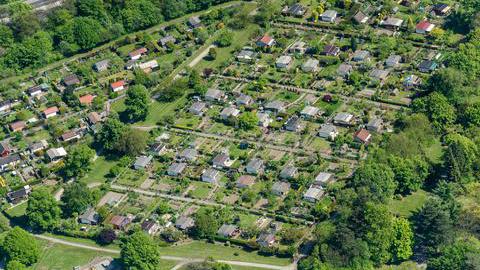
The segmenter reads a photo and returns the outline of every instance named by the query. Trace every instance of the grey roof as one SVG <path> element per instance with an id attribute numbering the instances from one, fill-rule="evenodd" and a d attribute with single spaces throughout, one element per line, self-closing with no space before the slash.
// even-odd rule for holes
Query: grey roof
<path id="1" fill-rule="evenodd" d="M 247 166 L 247 170 L 250 171 L 254 171 L 256 172 L 262 169 L 264 162 L 264 161 L 258 158 L 254 158 L 248 162 Z"/>
<path id="2" fill-rule="evenodd" d="M 333 178 L 333 174 L 325 172 L 321 172 L 316 176 L 315 180 L 315 184 L 322 185 L 327 183 Z"/>
<path id="3" fill-rule="evenodd" d="M 207 105 L 203 102 L 194 102 L 189 109 L 190 112 L 196 114 L 200 114 L 205 110 L 206 106 Z"/>
<path id="4" fill-rule="evenodd" d="M 229 224 L 224 224 L 218 229 L 217 234 L 226 237 L 230 236 L 235 233 L 238 229 L 239 228 L 235 225 Z"/>
<path id="5" fill-rule="evenodd" d="M 389 72 L 390 71 L 386 70 L 375 69 L 370 72 L 370 76 L 375 79 L 381 80 L 385 80 L 388 76 Z"/>
<path id="6" fill-rule="evenodd" d="M 227 118 L 231 116 L 237 116 L 240 112 L 237 108 L 233 107 L 226 107 L 221 111 L 220 115 L 225 118 Z"/>
<path id="7" fill-rule="evenodd" d="M 286 66 L 290 64 L 293 60 L 293 58 L 291 56 L 287 55 L 283 55 L 279 57 L 278 57 L 276 61 L 276 65 L 278 66 L 279 65 L 284 65 Z"/>
<path id="8" fill-rule="evenodd" d="M 265 109 L 269 110 L 282 111 L 283 111 L 285 107 L 285 103 L 282 101 L 278 100 L 274 100 L 274 101 L 269 102 L 265 104 Z"/>
<path id="9" fill-rule="evenodd" d="M 335 18 L 337 15 L 337 11 L 333 10 L 327 10 L 322 14 L 321 15 L 322 17 Z"/>
<path id="10" fill-rule="evenodd" d="M 289 191 L 290 189 L 290 183 L 281 181 L 277 181 L 279 182 L 275 182 L 272 187 L 272 191 L 277 194 L 283 194 Z"/>
<path id="11" fill-rule="evenodd" d="M 338 68 L 337 71 L 338 74 L 344 76 L 349 74 L 353 69 L 353 67 L 351 65 L 342 63 Z"/>
<path id="12" fill-rule="evenodd" d="M 386 65 L 391 67 L 397 65 L 401 60 L 401 56 L 397 55 L 390 55 L 386 60 Z"/>
<path id="13" fill-rule="evenodd" d="M 208 89 L 205 95 L 206 98 L 214 99 L 216 100 L 221 99 L 224 95 L 224 93 L 220 90 L 212 88 L 211 88 L 209 89 Z"/>
<path id="14" fill-rule="evenodd" d="M 216 155 L 212 161 L 213 164 L 218 165 L 222 165 L 220 166 L 226 165 L 224 164 L 230 160 L 230 159 L 228 155 L 224 153 L 219 153 L 221 154 Z"/>
<path id="15" fill-rule="evenodd" d="M 337 132 L 337 128 L 333 125 L 329 124 L 326 124 L 322 125 L 319 131 L 319 136 L 322 137 L 329 137 L 331 133 L 333 133 Z"/>
<path id="16" fill-rule="evenodd" d="M 403 21 L 402 19 L 391 17 L 390 17 L 385 20 L 381 22 L 381 25 L 387 26 L 391 26 L 400 27 L 402 25 Z"/>
<path id="17" fill-rule="evenodd" d="M 323 189 L 316 187 L 311 186 L 306 192 L 305 191 L 304 198 L 305 198 L 317 200 L 322 196 L 324 192 Z"/>
<path id="18" fill-rule="evenodd" d="M 195 160 L 197 157 L 198 153 L 196 149 L 192 148 L 186 148 L 179 154 L 180 158 L 183 158 L 189 160 Z"/>
<path id="19" fill-rule="evenodd" d="M 240 105 L 246 105 L 250 104 L 253 100 L 251 96 L 244 94 L 240 94 L 236 100 L 236 103 Z"/>
<path id="20" fill-rule="evenodd" d="M 305 7 L 302 5 L 298 3 L 297 3 L 288 8 L 288 13 L 292 15 L 299 16 L 303 15 L 306 11 Z"/>
<path id="21" fill-rule="evenodd" d="M 300 127 L 301 121 L 299 117 L 295 115 L 295 116 L 290 117 L 285 124 L 285 128 L 290 131 L 298 131 L 298 130 Z"/>
<path id="22" fill-rule="evenodd" d="M 48 142 L 45 140 L 41 140 L 41 141 L 33 143 L 29 146 L 29 150 L 32 152 L 35 152 L 46 148 L 47 146 L 48 148 Z"/>
<path id="23" fill-rule="evenodd" d="M 245 49 L 241 50 L 237 55 L 237 58 L 246 59 L 253 59 L 255 56 L 255 52 L 252 50 Z"/>
<path id="24" fill-rule="evenodd" d="M 362 61 L 369 57 L 370 55 L 371 54 L 367 51 L 363 50 L 359 50 L 355 51 L 353 58 L 354 61 Z"/>
<path id="25" fill-rule="evenodd" d="M 90 206 L 87 210 L 78 217 L 80 222 L 80 223 L 84 223 L 95 224 L 99 222 L 99 216 L 95 209 L 91 207 Z"/>
<path id="26" fill-rule="evenodd" d="M 285 179 L 292 178 L 297 174 L 298 170 L 295 166 L 289 165 L 283 168 L 280 173 L 280 177 Z"/>
<path id="27" fill-rule="evenodd" d="M 3 166 L 8 165 L 21 160 L 19 154 L 13 154 L 5 157 L 1 157 L 0 160 L 0 166 Z"/>
<path id="28" fill-rule="evenodd" d="M 219 177 L 221 173 L 217 170 L 213 168 L 209 168 L 205 170 L 202 175 L 202 178 L 206 178 L 215 179 Z"/>
<path id="29" fill-rule="evenodd" d="M 339 112 L 334 118 L 334 122 L 349 122 L 353 116 L 352 114 L 345 112 Z"/>
<path id="30" fill-rule="evenodd" d="M 136 168 L 144 168 L 148 166 L 152 160 L 153 157 L 151 156 L 146 156 L 142 155 L 142 156 L 137 157 L 135 161 L 134 166 Z"/>
<path id="31" fill-rule="evenodd" d="M 319 65 L 319 60 L 310 58 L 306 62 L 302 64 L 302 70 L 311 70 L 316 69 Z"/>
<path id="32" fill-rule="evenodd" d="M 367 129 L 377 129 L 382 126 L 383 122 L 384 121 L 380 118 L 374 118 L 370 120 L 367 125 Z"/>
<path id="33" fill-rule="evenodd" d="M 160 42 L 161 46 L 163 46 L 167 45 L 169 43 L 175 43 L 176 41 L 176 40 L 172 35 L 168 35 L 164 37 L 159 40 L 159 44 Z"/>
<path id="34" fill-rule="evenodd" d="M 167 171 L 169 175 L 177 175 L 182 173 L 186 167 L 188 165 L 185 163 L 179 163 L 175 162 L 170 165 Z"/>
<path id="35" fill-rule="evenodd" d="M 96 63 L 95 64 L 95 69 L 98 71 L 102 71 L 107 69 L 109 65 L 110 61 L 111 60 L 106 59 L 101 61 L 100 61 Z"/>
<path id="36" fill-rule="evenodd" d="M 190 228 L 194 226 L 194 221 L 193 219 L 189 217 L 182 216 L 178 218 L 175 223 L 175 227 L 176 227 L 183 230 Z"/>
<path id="37" fill-rule="evenodd" d="M 306 106 L 301 112 L 300 114 L 309 116 L 313 117 L 318 115 L 320 111 L 320 109 L 316 107 L 312 106 Z"/>
<path id="38" fill-rule="evenodd" d="M 201 21 L 199 17 L 197 16 L 192 16 L 194 17 L 190 17 L 188 21 L 191 26 L 196 27 L 200 25 Z"/>
<path id="39" fill-rule="evenodd" d="M 359 23 L 363 23 L 367 21 L 369 17 L 362 12 L 360 11 L 352 18 L 355 18 L 353 19 Z"/>

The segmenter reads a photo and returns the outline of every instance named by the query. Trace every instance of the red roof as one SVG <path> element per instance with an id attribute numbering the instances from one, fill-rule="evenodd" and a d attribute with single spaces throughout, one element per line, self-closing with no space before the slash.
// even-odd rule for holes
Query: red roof
<path id="1" fill-rule="evenodd" d="M 431 23 L 427 22 L 429 21 L 424 20 L 420 22 L 416 25 L 416 29 L 423 30 L 425 31 L 426 30 L 430 27 L 431 27 Z"/>
<path id="2" fill-rule="evenodd" d="M 273 38 L 267 35 L 264 35 L 259 41 L 265 44 L 270 44 L 271 41 L 272 43 Z"/>
<path id="3" fill-rule="evenodd" d="M 366 143 L 370 141 L 371 134 L 365 129 L 361 128 L 363 129 L 361 129 L 355 133 L 354 138 L 361 140 L 361 141 Z"/>
<path id="4" fill-rule="evenodd" d="M 139 55 L 143 54 L 147 52 L 147 49 L 145 47 L 141 47 L 143 48 L 140 48 L 136 50 L 129 53 L 129 55 L 130 57 Z"/>
<path id="5" fill-rule="evenodd" d="M 91 104 L 93 100 L 96 97 L 90 94 L 86 94 L 88 95 L 81 96 L 79 99 L 80 103 L 83 104 Z"/>
<path id="6" fill-rule="evenodd" d="M 44 115 L 49 115 L 55 113 L 57 113 L 59 110 L 57 106 L 52 107 L 48 108 L 43 111 Z"/>
<path id="7" fill-rule="evenodd" d="M 121 81 L 118 81 L 111 84 L 111 88 L 114 89 L 125 85 L 125 83 L 122 79 Z"/>

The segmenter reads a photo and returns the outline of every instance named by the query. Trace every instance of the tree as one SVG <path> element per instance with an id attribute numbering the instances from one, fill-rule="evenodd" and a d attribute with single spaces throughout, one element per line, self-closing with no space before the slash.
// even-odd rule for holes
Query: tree
<path id="1" fill-rule="evenodd" d="M 365 205 L 362 219 L 364 224 L 359 224 L 362 232 L 363 238 L 368 244 L 369 250 L 372 255 L 371 259 L 375 262 L 376 265 L 381 265 L 386 263 L 391 260 L 392 255 L 390 249 L 394 238 L 393 231 L 393 217 L 385 205 L 368 202 Z"/>
<path id="2" fill-rule="evenodd" d="M 231 45 L 233 41 L 234 36 L 232 31 L 225 29 L 226 30 L 222 30 L 216 40 L 216 44 L 217 43 L 219 47 L 227 47 Z"/>
<path id="3" fill-rule="evenodd" d="M 125 0 L 124 8 L 120 11 L 120 15 L 124 26 L 127 31 L 130 32 L 146 28 L 153 25 L 158 23 L 163 20 L 160 10 L 150 1 L 146 0 Z"/>
<path id="4" fill-rule="evenodd" d="M 205 211 L 199 212 L 195 215 L 195 226 L 194 233 L 197 237 L 202 238 L 206 238 L 213 237 L 216 233 L 219 227 L 217 220 L 214 215 L 213 211 L 210 209 L 205 209 Z"/>
<path id="5" fill-rule="evenodd" d="M 49 62 L 52 56 L 53 44 L 52 40 L 49 34 L 45 32 L 40 31 L 31 36 L 27 37 L 20 43 L 18 43 L 12 46 L 9 49 L 4 59 L 6 66 L 15 69 L 22 69 L 28 67 L 37 67 L 45 64 Z"/>
<path id="6" fill-rule="evenodd" d="M 183 16 L 187 10 L 187 1 L 179 0 L 163 0 L 161 7 L 162 5 L 163 16 L 168 20 L 175 18 L 177 18 Z"/>
<path id="7" fill-rule="evenodd" d="M 217 56 L 217 51 L 216 49 L 212 47 L 213 48 L 210 48 L 208 52 L 208 56 L 211 60 L 215 60 Z"/>
<path id="8" fill-rule="evenodd" d="M 424 251 L 430 251 L 430 252 L 438 246 L 446 243 L 451 239 L 453 230 L 453 223 L 451 217 L 450 212 L 440 198 L 436 197 L 430 197 L 425 203 L 420 210 L 414 217 L 414 229 L 416 238 L 415 240 L 415 244 L 418 249 Z"/>
<path id="9" fill-rule="evenodd" d="M 134 85 L 127 90 L 125 103 L 126 107 L 125 113 L 129 121 L 135 122 L 138 121 L 145 120 L 148 114 L 149 105 L 148 107 L 149 97 L 148 92 L 144 85 Z"/>
<path id="10" fill-rule="evenodd" d="M 160 253 L 157 244 L 147 235 L 141 231 L 137 231 L 132 234 L 122 241 L 121 246 L 121 259 L 126 268 L 132 270 L 153 270 L 157 269 L 161 263 L 160 258 Z"/>
<path id="11" fill-rule="evenodd" d="M 117 236 L 114 230 L 109 228 L 105 228 L 101 230 L 97 237 L 97 242 L 102 245 L 107 245 L 113 243 L 117 238 Z"/>
<path id="12" fill-rule="evenodd" d="M 64 192 L 61 198 L 63 205 L 63 212 L 65 216 L 71 217 L 74 213 L 81 214 L 90 206 L 94 204 L 94 198 L 92 193 L 85 183 L 81 182 L 76 182 L 71 184 L 70 184 L 65 187 Z"/>
<path id="13" fill-rule="evenodd" d="M 104 123 L 101 128 L 96 137 L 98 144 L 106 150 L 111 151 L 115 150 L 116 145 L 119 139 L 124 133 L 127 128 L 118 118 L 114 118 L 110 117 Z"/>
<path id="14" fill-rule="evenodd" d="M 77 11 L 78 15 L 86 17 L 96 18 L 99 21 L 104 25 L 106 25 L 109 21 L 107 13 L 105 9 L 105 7 L 102 0 L 77 0 L 75 4 L 76 4 Z"/>
<path id="15" fill-rule="evenodd" d="M 392 170 L 388 165 L 379 163 L 369 162 L 359 167 L 356 172 L 352 180 L 352 185 L 358 190 L 366 196 L 375 201 L 383 202 L 392 197 L 396 188 L 396 184 L 394 180 L 394 174 Z"/>
<path id="16" fill-rule="evenodd" d="M 244 129 L 245 130 L 250 130 L 255 128 L 258 124 L 258 118 L 255 112 L 245 112 L 241 114 L 238 119 L 240 128 Z"/>
<path id="17" fill-rule="evenodd" d="M 397 262 L 404 261 L 410 258 L 413 254 L 413 238 L 414 234 L 409 221 L 404 218 L 393 218 L 393 239 L 391 247 L 391 251 L 393 258 L 393 260 Z"/>
<path id="18" fill-rule="evenodd" d="M 38 31 L 40 30 L 40 23 L 38 17 L 30 10 L 28 11 L 20 11 L 12 15 L 10 24 L 16 36 L 19 40 L 23 40 L 34 35 Z"/>
<path id="19" fill-rule="evenodd" d="M 160 101 L 170 102 L 175 100 L 180 97 L 186 92 L 188 91 L 187 82 L 184 80 L 176 80 L 173 82 L 168 86 L 161 90 L 159 97 Z"/>
<path id="20" fill-rule="evenodd" d="M 10 47 L 10 45 L 12 45 L 14 41 L 14 38 L 12 30 L 8 27 L 6 25 L 2 24 L 1 26 L 0 24 L 0 45 L 1 43 L 4 48 Z"/>
<path id="21" fill-rule="evenodd" d="M 8 261 L 15 261 L 21 264 L 29 266 L 38 261 L 40 253 L 40 249 L 36 239 L 27 232 L 19 227 L 15 227 L 8 232 L 5 236 L 3 240 L 2 247 L 2 253 L 4 254 Z"/>
<path id="22" fill-rule="evenodd" d="M 462 115 L 463 124 L 470 127 L 480 126 L 480 102 L 475 102 L 477 103 L 467 105 Z"/>
<path id="23" fill-rule="evenodd" d="M 450 245 L 443 247 L 440 252 L 436 255 L 429 258 L 427 266 L 427 270 L 444 270 L 467 269 L 472 269 L 470 270 L 478 269 L 479 264 L 471 259 L 480 257 L 480 252 L 477 245 L 466 239 L 465 240 L 461 239 L 463 240 Z"/>
<path id="24" fill-rule="evenodd" d="M 5 269 L 8 270 L 27 270 L 27 267 L 23 264 L 16 260 L 12 260 L 8 262 Z"/>
<path id="25" fill-rule="evenodd" d="M 66 178 L 79 177 L 83 176 L 90 170 L 94 156 L 95 156 L 95 151 L 86 145 L 82 144 L 75 147 L 69 154 L 66 159 L 65 163 L 65 167 L 63 168 L 63 172 Z"/>
<path id="26" fill-rule="evenodd" d="M 394 179 L 397 184 L 397 188 L 396 192 L 405 195 L 415 191 L 419 189 L 428 175 L 429 171 L 429 166 L 427 162 L 423 159 L 419 157 L 409 158 L 400 157 L 396 156 L 392 156 L 389 160 L 389 164 L 393 171 L 395 176 Z"/>
<path id="27" fill-rule="evenodd" d="M 452 98 L 456 96 L 461 93 L 462 88 L 465 83 L 465 78 L 459 70 L 451 68 L 445 68 L 447 69 L 442 69 L 437 72 L 430 77 L 427 82 L 426 88 L 430 91 L 436 91 L 441 93 L 447 97 Z"/>
<path id="28" fill-rule="evenodd" d="M 61 214 L 61 210 L 56 200 L 55 199 L 46 188 L 38 188 L 30 194 L 26 211 L 26 215 L 28 220 L 28 224 L 34 229 L 44 231 L 48 231 L 54 229 L 58 223 Z"/>
<path id="29" fill-rule="evenodd" d="M 134 128 L 127 128 L 122 134 L 122 135 L 118 140 L 115 145 L 115 149 L 117 152 L 131 156 L 136 156 L 145 150 L 147 143 L 147 137 L 145 132 L 133 129 Z"/>
<path id="30" fill-rule="evenodd" d="M 434 127 L 438 130 L 445 130 L 455 122 L 456 118 L 456 112 L 454 107 L 450 103 L 446 97 L 442 93 L 434 92 L 425 97 L 414 100 L 413 105 L 413 109 L 418 112 L 425 113 L 430 119 Z"/>
<path id="31" fill-rule="evenodd" d="M 459 134 L 450 134 L 446 136 L 445 141 L 447 145 L 447 149 L 445 152 L 445 163 L 449 172 L 451 178 L 458 182 L 463 182 L 472 180 L 473 173 L 478 164 L 478 153 L 479 151 L 477 145 L 473 141 L 466 137 Z"/>

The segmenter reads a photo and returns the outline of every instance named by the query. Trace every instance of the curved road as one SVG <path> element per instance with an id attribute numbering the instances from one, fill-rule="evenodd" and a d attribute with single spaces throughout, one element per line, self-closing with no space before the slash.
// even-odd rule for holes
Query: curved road
<path id="1" fill-rule="evenodd" d="M 56 238 L 43 235 L 34 234 L 35 237 L 44 240 L 54 243 L 61 244 L 74 247 L 102 252 L 116 254 L 120 254 L 120 251 L 115 249 L 102 248 L 84 244 L 69 241 Z M 246 262 L 236 261 L 220 260 L 216 260 L 219 262 L 234 265 L 240 266 L 262 268 L 266 269 L 281 270 L 291 270 L 296 269 L 296 265 L 292 264 L 287 266 L 281 266 L 266 264 Z M 205 259 L 195 258 L 191 258 L 171 256 L 161 256 L 161 259 L 181 262 L 171 270 L 175 270 L 186 264 L 194 262 L 201 262 Z"/>

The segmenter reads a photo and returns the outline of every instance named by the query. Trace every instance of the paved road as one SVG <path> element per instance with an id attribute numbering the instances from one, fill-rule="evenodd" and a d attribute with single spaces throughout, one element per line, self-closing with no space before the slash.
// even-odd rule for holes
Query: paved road
<path id="1" fill-rule="evenodd" d="M 74 242 L 47 236 L 43 235 L 34 234 L 35 237 L 44 240 L 54 243 L 85 249 L 101 252 L 115 254 L 120 254 L 120 250 L 97 247 L 85 244 Z M 287 270 L 294 269 L 296 265 L 281 266 L 266 264 L 246 262 L 236 261 L 222 260 L 218 260 L 218 262 L 225 263 L 232 265 L 270 269 L 279 270 Z M 161 256 L 161 259 L 182 262 L 171 270 L 178 269 L 184 265 L 188 263 L 197 262 L 201 262 L 205 259 L 195 258 L 191 258 L 172 256 Z"/>

